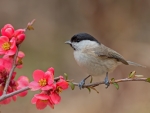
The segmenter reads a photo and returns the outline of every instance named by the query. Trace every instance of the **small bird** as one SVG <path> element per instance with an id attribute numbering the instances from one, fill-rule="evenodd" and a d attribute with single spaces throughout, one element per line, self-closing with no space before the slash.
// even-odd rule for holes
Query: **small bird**
<path id="1" fill-rule="evenodd" d="M 90 76 L 100 76 L 106 74 L 106 76 L 104 80 L 105 84 L 107 87 L 109 86 L 108 73 L 113 71 L 117 66 L 121 64 L 137 66 L 146 67 L 139 64 L 129 61 L 125 60 L 123 56 L 122 56 L 117 52 L 113 50 L 101 43 L 92 36 L 90 34 L 86 33 L 77 33 L 79 34 L 75 34 L 71 39 L 71 40 L 65 42 L 65 43 L 70 45 L 74 50 L 74 57 L 77 63 L 89 76 L 82 80 L 79 84 L 79 88 L 81 89 L 85 83 L 85 80 Z"/>

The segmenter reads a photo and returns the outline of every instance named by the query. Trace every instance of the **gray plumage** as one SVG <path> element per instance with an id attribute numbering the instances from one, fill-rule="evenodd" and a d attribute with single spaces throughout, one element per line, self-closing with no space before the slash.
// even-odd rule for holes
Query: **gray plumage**
<path id="1" fill-rule="evenodd" d="M 86 33 L 81 33 L 74 35 L 71 39 L 71 41 L 67 41 L 66 43 L 71 45 L 71 46 L 74 50 L 74 55 L 75 59 L 80 67 L 88 73 L 86 74 L 98 76 L 105 74 L 114 70 L 117 66 L 121 64 L 137 66 L 146 67 L 141 65 L 140 64 L 125 60 L 125 58 L 117 52 L 107 47 L 101 43 L 92 36 Z"/>

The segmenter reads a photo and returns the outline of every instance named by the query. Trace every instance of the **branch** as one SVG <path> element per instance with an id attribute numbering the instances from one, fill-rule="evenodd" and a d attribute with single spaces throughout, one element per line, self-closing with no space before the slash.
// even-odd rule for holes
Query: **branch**
<path id="1" fill-rule="evenodd" d="M 5 95 L 7 91 L 11 78 L 16 67 L 16 60 L 18 55 L 19 47 L 18 45 L 17 50 L 14 56 L 13 61 L 12 70 L 11 68 L 10 72 L 8 76 L 8 79 L 7 80 L 4 88 L 3 95 Z"/>
<path id="2" fill-rule="evenodd" d="M 143 81 L 148 82 L 147 79 L 148 78 L 126 78 L 124 79 L 120 79 L 112 81 L 109 81 L 110 84 L 122 82 L 136 81 Z M 91 87 L 95 87 L 102 84 L 106 84 L 104 83 L 106 82 L 102 81 L 100 82 L 99 82 L 87 84 L 84 85 L 83 88 Z M 78 83 L 72 83 L 76 86 L 77 86 L 80 84 Z"/>
<path id="3" fill-rule="evenodd" d="M 112 81 L 114 82 L 110 81 L 110 84 L 122 82 L 137 81 L 141 81 L 148 82 L 150 81 L 147 81 L 147 78 L 127 78 L 123 79 L 120 79 Z M 30 89 L 27 85 L 27 87 L 25 87 L 21 89 L 5 95 L 3 95 L 0 97 L 0 101 L 4 100 L 5 99 L 13 96 L 22 92 L 29 90 Z M 95 87 L 100 85 L 105 84 L 104 81 L 99 81 L 101 82 L 92 83 L 83 85 L 83 88 Z M 75 86 L 78 86 L 79 84 L 80 83 L 72 82 Z M 59 77 L 57 77 L 53 79 L 56 81 L 59 80 Z"/>

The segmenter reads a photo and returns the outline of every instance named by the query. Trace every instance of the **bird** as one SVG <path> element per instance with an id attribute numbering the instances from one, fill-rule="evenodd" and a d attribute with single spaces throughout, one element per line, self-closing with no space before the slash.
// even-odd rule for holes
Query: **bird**
<path id="1" fill-rule="evenodd" d="M 70 45 L 73 48 L 74 52 L 74 57 L 77 63 L 81 68 L 82 70 L 86 72 L 89 76 L 85 78 L 79 83 L 79 87 L 80 89 L 83 88 L 86 79 L 91 76 L 100 76 L 106 74 L 106 76 L 104 80 L 104 82 L 106 86 L 107 89 L 109 85 L 110 85 L 108 77 L 108 73 L 112 72 L 118 65 L 122 64 L 127 65 L 131 65 L 135 66 L 146 67 L 144 66 L 134 62 L 125 60 L 125 58 L 117 52 L 114 50 L 106 46 L 99 41 L 91 35 L 87 33 L 79 33 L 74 35 L 73 35 L 70 40 L 66 41 L 65 43 Z"/>

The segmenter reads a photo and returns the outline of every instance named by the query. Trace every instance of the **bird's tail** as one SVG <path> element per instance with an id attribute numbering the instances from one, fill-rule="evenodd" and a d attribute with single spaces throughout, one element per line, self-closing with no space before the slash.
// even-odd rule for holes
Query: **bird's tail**
<path id="1" fill-rule="evenodd" d="M 129 61 L 127 61 L 129 65 L 137 66 L 141 67 L 146 68 L 146 66 L 141 65 L 137 63 Z"/>

